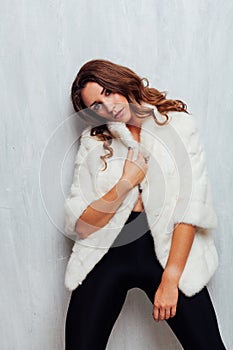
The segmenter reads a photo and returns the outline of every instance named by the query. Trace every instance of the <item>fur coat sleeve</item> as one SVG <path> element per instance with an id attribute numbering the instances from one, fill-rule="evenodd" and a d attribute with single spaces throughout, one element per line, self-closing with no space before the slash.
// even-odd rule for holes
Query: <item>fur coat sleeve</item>
<path id="1" fill-rule="evenodd" d="M 181 222 L 188 223 L 204 229 L 216 229 L 218 222 L 216 213 L 213 206 L 212 190 L 208 170 L 205 149 L 201 138 L 197 120 L 194 116 L 190 115 L 180 117 L 183 118 L 182 123 L 176 119 L 173 120 L 172 124 L 180 136 L 181 140 L 184 145 L 188 157 L 184 157 L 184 160 L 179 159 L 179 170 L 182 176 L 181 177 L 182 180 L 176 208 L 174 215 L 174 224 Z M 186 171 L 189 167 L 191 171 Z"/>
<path id="2" fill-rule="evenodd" d="M 93 183 L 90 172 L 88 164 L 88 154 L 89 150 L 88 143 L 89 135 L 88 137 L 89 128 L 86 128 L 82 133 L 80 139 L 80 145 L 75 158 L 73 178 L 72 183 L 69 194 L 65 199 L 64 208 L 65 224 L 64 228 L 66 233 L 71 239 L 76 240 L 80 238 L 75 230 L 75 225 L 77 220 L 88 206 L 91 202 L 97 199 L 96 193 L 93 188 Z M 83 186 L 83 179 L 85 179 L 85 186 Z"/>

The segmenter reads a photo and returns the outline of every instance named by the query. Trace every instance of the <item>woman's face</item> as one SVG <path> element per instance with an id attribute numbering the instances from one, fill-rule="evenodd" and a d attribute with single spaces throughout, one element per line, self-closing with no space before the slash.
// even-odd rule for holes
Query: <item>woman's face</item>
<path id="1" fill-rule="evenodd" d="M 104 118 L 111 121 L 120 121 L 125 123 L 129 122 L 132 116 L 128 101 L 124 96 L 118 93 L 115 93 L 109 90 L 104 88 L 96 82 L 88 82 L 81 92 L 81 97 L 85 106 L 93 110 L 95 113 Z"/>

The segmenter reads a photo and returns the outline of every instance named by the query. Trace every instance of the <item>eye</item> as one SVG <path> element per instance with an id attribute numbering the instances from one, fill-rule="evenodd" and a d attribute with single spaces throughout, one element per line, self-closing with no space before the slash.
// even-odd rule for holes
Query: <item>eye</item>
<path id="1" fill-rule="evenodd" d="M 96 103 L 93 107 L 93 108 L 94 111 L 98 111 L 99 107 L 100 109 L 101 104 L 100 103 Z"/>
<path id="2" fill-rule="evenodd" d="M 107 89 L 106 88 L 105 93 L 108 97 L 111 93 L 111 90 Z"/>

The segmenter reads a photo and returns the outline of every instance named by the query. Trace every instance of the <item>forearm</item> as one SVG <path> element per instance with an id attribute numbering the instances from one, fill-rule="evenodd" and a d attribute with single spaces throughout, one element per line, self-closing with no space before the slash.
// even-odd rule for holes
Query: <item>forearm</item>
<path id="1" fill-rule="evenodd" d="M 181 223 L 176 226 L 173 232 L 172 242 L 168 259 L 163 273 L 162 280 L 166 283 L 173 284 L 178 286 L 179 280 L 184 269 L 189 253 L 191 249 L 195 234 L 196 227 L 189 224 Z"/>
<path id="2" fill-rule="evenodd" d="M 100 228 L 105 226 L 113 216 L 124 200 L 129 192 L 133 187 L 130 182 L 126 180 L 121 178 L 106 194 L 97 200 L 91 203 L 85 210 L 79 218 L 76 223 L 76 231 L 82 239 L 86 237 Z"/>

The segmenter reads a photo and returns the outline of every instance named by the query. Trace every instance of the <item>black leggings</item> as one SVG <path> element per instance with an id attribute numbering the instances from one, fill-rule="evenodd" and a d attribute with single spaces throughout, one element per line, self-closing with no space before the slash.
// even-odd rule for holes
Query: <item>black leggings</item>
<path id="1" fill-rule="evenodd" d="M 149 229 L 145 212 L 132 212 L 114 243 L 107 252 L 88 274 L 82 283 L 72 292 L 67 314 L 65 329 L 65 350 L 105 350 L 113 327 L 121 311 L 129 289 L 137 287 L 144 291 L 153 305 L 155 293 L 160 283 L 163 270 L 155 255 L 153 238 Z M 187 297 L 179 289 L 179 294 L 176 315 L 172 318 L 165 320 L 172 330 L 185 350 L 226 350 L 221 338 L 213 305 L 208 291 L 205 286 L 200 292 L 191 297 Z M 136 217 L 140 219 L 141 226 L 140 231 L 145 232 L 135 239 L 133 230 L 127 230 L 127 224 L 133 221 Z M 127 244 L 122 244 L 126 238 Z"/>

